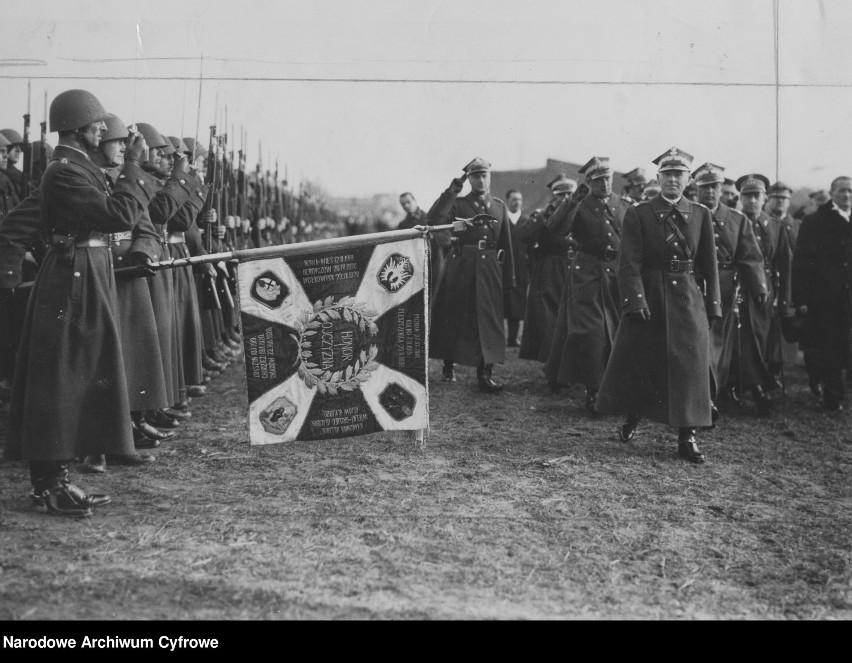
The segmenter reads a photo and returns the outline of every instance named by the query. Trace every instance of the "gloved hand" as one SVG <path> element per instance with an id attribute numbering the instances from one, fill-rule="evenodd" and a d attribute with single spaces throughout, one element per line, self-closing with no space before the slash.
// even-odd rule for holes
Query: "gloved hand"
<path id="1" fill-rule="evenodd" d="M 172 172 L 183 173 L 189 173 L 189 161 L 184 153 L 180 152 L 176 152 L 174 155 L 175 164 Z"/>
<path id="2" fill-rule="evenodd" d="M 217 278 L 217 274 L 216 269 L 213 264 L 209 263 L 206 263 L 204 267 L 205 270 L 207 274 L 213 278 Z"/>
<path id="3" fill-rule="evenodd" d="M 203 214 L 202 219 L 204 223 L 215 224 L 218 219 L 218 214 L 216 209 L 210 209 Z"/>
<path id="4" fill-rule="evenodd" d="M 457 194 L 461 193 L 468 174 L 464 173 L 461 178 L 454 178 L 451 182 L 449 188 L 453 193 Z"/>
<path id="5" fill-rule="evenodd" d="M 651 319 L 651 315 L 648 309 L 643 308 L 635 311 L 632 311 L 629 315 L 635 319 L 643 322 L 647 322 Z"/>
<path id="6" fill-rule="evenodd" d="M 227 229 L 224 225 L 221 225 L 216 228 L 216 235 L 219 240 L 223 240 L 225 237 Z"/>
<path id="7" fill-rule="evenodd" d="M 131 263 L 136 269 L 137 275 L 140 277 L 153 277 L 156 273 L 156 269 L 150 265 L 153 265 L 150 257 L 143 253 L 135 252 L 130 254 Z"/>
<path id="8" fill-rule="evenodd" d="M 143 161 L 148 151 L 148 147 L 142 134 L 138 132 L 130 134 L 126 140 L 126 147 L 124 155 L 124 159 L 125 163 L 133 163 L 138 165 Z"/>
<path id="9" fill-rule="evenodd" d="M 590 192 L 590 188 L 584 183 L 580 183 L 575 191 L 571 195 L 572 200 L 577 201 L 581 200 L 583 198 Z"/>
<path id="10" fill-rule="evenodd" d="M 239 217 L 235 217 L 232 215 L 228 215 L 226 221 L 227 228 L 232 229 L 234 229 L 238 223 Z"/>

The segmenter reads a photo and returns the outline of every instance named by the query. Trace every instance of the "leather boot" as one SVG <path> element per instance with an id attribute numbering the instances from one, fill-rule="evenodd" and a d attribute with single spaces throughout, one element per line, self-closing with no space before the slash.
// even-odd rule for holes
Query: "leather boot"
<path id="1" fill-rule="evenodd" d="M 597 388 L 589 387 L 587 386 L 585 390 L 585 407 L 588 413 L 594 416 L 598 416 L 598 413 L 595 408 L 596 404 L 598 390 Z"/>
<path id="2" fill-rule="evenodd" d="M 106 460 L 104 455 L 87 455 L 84 459 L 82 467 L 82 471 L 89 473 L 102 474 L 106 472 L 107 470 Z"/>
<path id="3" fill-rule="evenodd" d="M 442 372 L 442 380 L 445 382 L 456 382 L 457 379 L 455 374 L 454 367 L 454 362 L 446 360 L 444 360 Z"/>
<path id="4" fill-rule="evenodd" d="M 90 505 L 80 497 L 86 494 L 74 485 L 74 491 L 68 488 L 73 485 L 68 478 L 68 466 L 67 462 L 49 461 L 30 461 L 30 471 L 33 488 L 31 499 L 36 506 L 45 506 L 49 514 L 58 516 L 79 518 L 92 516 Z"/>
<path id="5" fill-rule="evenodd" d="M 152 449 L 160 446 L 160 440 L 149 438 L 142 432 L 135 422 L 131 422 L 134 445 L 136 449 Z"/>
<path id="6" fill-rule="evenodd" d="M 498 394 L 503 390 L 504 386 L 492 378 L 492 364 L 484 364 L 477 368 L 477 378 L 480 391 L 489 394 Z"/>
<path id="7" fill-rule="evenodd" d="M 693 463 L 700 464 L 705 462 L 705 457 L 698 447 L 696 439 L 696 428 L 685 427 L 679 429 L 678 452 L 678 456 Z"/>
<path id="8" fill-rule="evenodd" d="M 753 398 L 756 404 L 758 416 L 767 416 L 772 413 L 773 405 L 770 396 L 764 391 L 760 385 L 756 385 L 751 388 Z"/>
<path id="9" fill-rule="evenodd" d="M 157 410 L 152 410 L 147 412 L 145 416 L 146 421 L 152 425 L 159 428 L 178 428 L 180 424 L 175 418 L 170 417 L 161 409 Z"/>
<path id="10" fill-rule="evenodd" d="M 631 441 L 634 436 L 640 420 L 640 416 L 635 414 L 628 414 L 625 419 L 624 423 L 619 427 L 618 434 L 619 441 L 626 443 Z"/>
<path id="11" fill-rule="evenodd" d="M 131 418 L 138 430 L 145 436 L 151 439 L 163 441 L 171 439 L 175 437 L 175 432 L 170 432 L 160 431 L 146 421 L 141 411 L 134 412 L 131 412 Z"/>

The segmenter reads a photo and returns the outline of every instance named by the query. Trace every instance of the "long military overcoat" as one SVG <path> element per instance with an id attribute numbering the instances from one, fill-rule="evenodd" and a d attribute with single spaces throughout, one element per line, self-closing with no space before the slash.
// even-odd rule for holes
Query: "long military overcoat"
<path id="1" fill-rule="evenodd" d="M 598 412 L 614 414 L 636 414 L 676 427 L 706 426 L 711 424 L 709 358 L 709 318 L 721 317 L 719 286 L 712 219 L 708 209 L 683 197 L 674 206 L 659 196 L 628 209 L 624 218 L 618 262 L 618 283 L 622 317 L 597 399 Z M 687 260 L 691 254 L 695 262 L 695 270 L 703 279 L 703 287 L 689 270 L 671 272 L 671 259 Z M 686 239 L 689 251 L 677 239 L 678 245 L 667 245 L 666 236 L 671 233 L 665 219 L 670 216 Z M 643 321 L 629 313 L 644 309 L 650 312 L 651 320 Z"/>
<path id="2" fill-rule="evenodd" d="M 454 241 L 436 285 L 432 306 L 430 346 L 430 357 L 448 360 L 467 365 L 503 363 L 505 356 L 504 312 L 503 308 L 504 286 L 513 285 L 514 271 L 508 218 L 505 203 L 488 195 L 481 199 L 474 192 L 460 198 L 449 188 L 434 203 L 427 216 L 430 226 L 452 223 L 455 218 L 471 218 L 478 214 L 489 214 L 497 219 L 496 223 L 468 228 L 460 232 L 453 232 Z"/>
<path id="3" fill-rule="evenodd" d="M 550 384 L 580 383 L 594 389 L 599 387 L 615 338 L 619 322 L 619 304 L 617 274 L 617 255 L 620 248 L 622 224 L 628 205 L 622 198 L 612 195 L 606 202 L 588 193 L 559 226 L 560 217 L 555 212 L 551 219 L 554 223 L 553 231 L 566 236 L 571 233 L 577 249 L 568 273 L 557 317 L 553 340 L 545 368 L 545 373 Z"/>
<path id="4" fill-rule="evenodd" d="M 11 401 L 6 446 L 7 459 L 64 460 L 89 454 L 130 454 L 134 452 L 121 343 L 115 306 L 115 281 L 110 251 L 104 246 L 69 249 L 50 248 L 35 282 L 26 315 Z M 154 191 L 152 179 L 135 164 L 124 165 L 112 195 L 105 174 L 83 153 L 62 145 L 57 147 L 41 183 L 40 200 L 42 221 L 48 235 L 76 235 L 78 242 L 93 231 L 107 233 L 130 231 L 145 211 Z"/>
<path id="5" fill-rule="evenodd" d="M 129 404 L 132 411 L 142 411 L 170 406 L 166 384 L 154 310 L 148 285 L 144 278 L 120 276 L 116 280 L 116 309 L 121 337 Z M 153 262 L 159 259 L 160 241 L 147 210 L 137 220 L 128 239 L 112 239 L 110 243 L 113 264 L 117 268 L 132 267 L 132 254 L 142 254 Z M 107 169 L 106 174 L 114 186 L 118 173 L 118 169 Z"/>
<path id="6" fill-rule="evenodd" d="M 792 258 L 786 227 L 780 220 L 771 218 L 763 211 L 752 224 L 754 234 L 763 257 L 763 268 L 768 291 L 768 298 L 765 305 L 760 306 L 751 298 L 744 298 L 740 310 L 741 322 L 738 342 L 734 344 L 729 378 L 737 382 L 742 378 L 742 387 L 758 385 L 768 391 L 778 388 L 773 372 L 782 363 L 780 316 L 789 313 L 790 289 L 790 274 Z"/>
<path id="7" fill-rule="evenodd" d="M 519 229 L 518 234 L 529 250 L 530 260 L 530 274 L 527 295 L 523 334 L 519 354 L 520 358 L 545 362 L 550 352 L 560 303 L 570 262 L 568 255 L 570 244 L 567 238 L 548 229 L 546 224 L 547 220 L 542 216 L 537 216 Z"/>
<path id="8" fill-rule="evenodd" d="M 754 300 L 759 294 L 768 293 L 763 265 L 763 256 L 754 234 L 751 221 L 743 214 L 721 203 L 716 210 L 712 212 L 718 265 L 719 269 L 720 301 L 722 308 L 722 319 L 712 321 L 710 339 L 710 351 L 711 371 L 717 391 L 727 386 L 730 378 L 730 369 L 734 351 L 737 344 L 738 325 L 741 307 L 736 304 L 737 297 Z"/>
<path id="9" fill-rule="evenodd" d="M 203 384 L 202 355 L 204 351 L 199 304 L 192 268 L 191 266 L 172 269 L 174 282 L 176 323 L 181 350 L 183 376 L 185 385 Z M 200 198 L 190 197 L 184 205 L 168 220 L 167 227 L 169 233 L 187 232 L 194 223 L 204 201 Z M 190 257 L 189 249 L 185 241 L 169 244 L 170 252 L 173 258 L 185 258 Z"/>

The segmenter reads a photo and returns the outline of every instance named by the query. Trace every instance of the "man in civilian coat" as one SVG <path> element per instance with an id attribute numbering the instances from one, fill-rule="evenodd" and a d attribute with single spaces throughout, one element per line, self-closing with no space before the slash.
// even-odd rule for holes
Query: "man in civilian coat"
<path id="1" fill-rule="evenodd" d="M 436 286 L 432 306 L 432 319 L 430 343 L 430 357 L 444 360 L 443 377 L 444 381 L 455 381 L 454 362 L 477 367 L 477 379 L 480 390 L 489 394 L 499 393 L 504 387 L 492 377 L 492 364 L 504 362 L 506 342 L 504 331 L 504 288 L 515 287 L 514 267 L 509 222 L 505 203 L 490 195 L 490 163 L 477 157 L 465 167 L 463 178 L 454 178 L 449 187 L 434 203 L 427 216 L 429 225 L 451 224 L 455 219 L 470 219 L 481 214 L 497 218 L 496 222 L 479 225 L 466 225 L 463 230 L 453 231 L 453 243 Z M 465 196 L 460 196 L 466 178 L 470 181 L 471 191 Z"/>
<path id="2" fill-rule="evenodd" d="M 846 391 L 843 371 L 852 371 L 852 255 L 852 178 L 844 176 L 837 178 L 832 182 L 829 201 L 823 204 L 812 214 L 805 217 L 800 229 L 792 266 L 792 302 L 797 311 L 807 316 L 813 343 L 819 350 L 824 395 L 823 406 L 827 411 L 842 411 Z"/>
<path id="3" fill-rule="evenodd" d="M 154 191 L 152 179 L 138 166 L 146 146 L 142 135 L 134 134 L 126 150 L 125 161 L 113 192 L 104 174 L 86 154 L 98 146 L 107 113 L 97 99 L 85 90 L 69 90 L 58 95 L 51 104 L 49 118 L 51 131 L 59 132 L 59 144 L 42 179 L 40 194 L 41 218 L 50 246 L 33 287 L 26 316 L 11 401 L 5 452 L 8 460 L 29 460 L 34 502 L 45 505 L 50 514 L 78 517 L 91 516 L 91 508 L 110 501 L 106 496 L 88 495 L 68 479 L 68 463 L 73 458 L 93 454 L 129 455 L 134 452 L 121 343 L 115 308 L 115 282 L 107 233 L 130 231 L 145 211 Z M 146 256 L 131 254 L 132 262 L 146 262 Z"/>
<path id="4" fill-rule="evenodd" d="M 719 395 L 728 386 L 733 352 L 738 340 L 737 336 L 740 311 L 738 300 L 749 298 L 759 306 L 765 305 L 768 293 L 763 267 L 763 258 L 752 228 L 751 221 L 741 213 L 722 203 L 722 188 L 725 181 L 723 166 L 705 162 L 693 175 L 697 185 L 698 202 L 708 208 L 712 215 L 720 289 L 721 319 L 715 320 L 711 326 L 710 341 L 711 393 L 714 401 L 712 413 L 714 421 L 719 417 L 715 404 Z"/>
<path id="5" fill-rule="evenodd" d="M 691 462 L 704 463 L 704 456 L 697 446 L 696 429 L 712 424 L 710 391 L 709 324 L 721 315 L 718 274 L 711 213 L 705 207 L 684 198 L 683 192 L 689 180 L 692 156 L 673 146 L 653 162 L 659 166 L 660 195 L 628 209 L 624 218 L 618 262 L 618 283 L 622 318 L 598 396 L 597 409 L 602 413 L 628 415 L 618 433 L 624 443 L 632 439 L 641 416 L 679 428 L 678 455 Z"/>
<path id="6" fill-rule="evenodd" d="M 763 210 L 770 181 L 761 174 L 749 174 L 739 178 L 736 183 L 740 194 L 743 214 L 751 221 L 755 237 L 763 258 L 763 267 L 768 293 L 766 301 L 744 298 L 740 310 L 739 338 L 734 345 L 729 379 L 738 383 L 739 392 L 750 391 L 757 407 L 758 416 L 770 415 L 773 405 L 770 392 L 779 387 L 782 368 L 780 315 L 786 315 L 789 309 L 791 252 L 785 225 L 778 220 L 770 218 Z"/>
<path id="7" fill-rule="evenodd" d="M 557 317 L 551 350 L 544 370 L 550 383 L 565 384 L 577 383 L 585 385 L 586 408 L 589 413 L 596 414 L 594 407 L 599 387 L 608 361 L 619 323 L 619 304 L 617 274 L 617 263 L 623 219 L 627 209 L 634 203 L 612 193 L 612 172 L 608 157 L 593 157 L 581 170 L 587 177 L 589 192 L 579 203 L 566 200 L 547 222 L 550 232 L 563 236 L 571 235 L 577 250 L 569 269 Z"/>
<path id="8" fill-rule="evenodd" d="M 522 214 L 523 197 L 520 191 L 513 189 L 506 192 L 506 202 L 510 227 L 512 234 L 512 244 L 516 283 L 516 288 L 505 289 L 504 313 L 507 323 L 507 347 L 519 347 L 518 335 L 521 321 L 524 319 L 529 278 L 527 248 L 521 240 L 521 232 L 530 219 Z"/>

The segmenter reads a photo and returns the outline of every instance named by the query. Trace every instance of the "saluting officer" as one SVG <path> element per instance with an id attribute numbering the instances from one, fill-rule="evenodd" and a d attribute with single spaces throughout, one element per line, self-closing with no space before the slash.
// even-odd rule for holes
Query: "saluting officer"
<path id="1" fill-rule="evenodd" d="M 728 385 L 734 348 L 737 343 L 739 312 L 738 299 L 750 299 L 759 307 L 765 304 L 768 294 L 763 267 L 763 258 L 752 228 L 751 221 L 741 213 L 722 203 L 722 188 L 725 180 L 723 167 L 710 163 L 705 163 L 695 171 L 694 176 L 697 185 L 698 201 L 709 209 L 712 215 L 720 289 L 721 319 L 714 320 L 710 332 L 710 362 L 712 382 L 711 391 L 714 402 L 712 414 L 715 422 L 719 415 L 715 403 L 719 395 Z"/>
<path id="2" fill-rule="evenodd" d="M 766 301 L 744 298 L 740 311 L 739 340 L 734 344 L 730 378 L 738 382 L 740 393 L 746 390 L 751 392 L 760 416 L 771 414 L 773 404 L 769 393 L 778 388 L 782 365 L 780 321 L 777 312 L 785 315 L 789 307 L 791 253 L 785 226 L 780 221 L 770 218 L 763 210 L 770 181 L 760 173 L 741 176 L 736 182 L 741 198 L 742 211 L 751 222 L 763 260 L 763 266 L 768 294 Z"/>
<path id="3" fill-rule="evenodd" d="M 491 394 L 499 393 L 504 387 L 492 377 L 492 364 L 504 362 L 506 342 L 503 319 L 504 287 L 515 287 L 514 269 L 509 222 L 505 204 L 490 194 L 490 163 L 477 157 L 465 166 L 463 177 L 454 179 L 429 210 L 427 217 L 429 225 L 443 225 L 458 219 L 470 219 L 480 214 L 486 214 L 498 219 L 493 223 L 469 227 L 453 233 L 452 244 L 445 266 L 437 283 L 432 305 L 430 357 L 444 360 L 443 377 L 444 381 L 455 381 L 454 362 L 476 367 L 480 391 Z M 465 179 L 469 180 L 472 190 L 465 196 L 460 196 Z"/>
<path id="4" fill-rule="evenodd" d="M 524 331 L 519 354 L 520 358 L 546 362 L 550 352 L 560 303 L 570 261 L 569 256 L 570 242 L 567 237 L 551 231 L 546 223 L 565 199 L 570 199 L 577 188 L 577 182 L 562 173 L 547 185 L 553 196 L 544 211 L 534 211 L 528 223 L 519 229 L 518 236 L 529 247 L 530 261 L 530 275 L 524 322 Z M 550 387 L 558 389 L 555 384 Z"/>
<path id="5" fill-rule="evenodd" d="M 696 428 L 712 424 L 709 365 L 709 321 L 721 316 L 719 286 L 712 219 L 708 209 L 683 197 L 693 157 L 679 148 L 674 147 L 653 161 L 659 166 L 660 196 L 627 209 L 623 224 L 618 262 L 618 284 L 622 317 L 598 396 L 597 408 L 600 413 L 628 413 L 619 431 L 619 440 L 626 442 L 632 439 L 641 416 L 679 428 L 678 456 L 692 462 L 701 464 L 705 460 L 696 442 Z"/>
<path id="6" fill-rule="evenodd" d="M 607 157 L 593 157 L 579 172 L 586 173 L 589 192 L 579 203 L 564 202 L 550 218 L 547 225 L 552 233 L 563 236 L 571 235 L 577 250 L 569 269 L 557 318 L 553 341 L 545 370 L 549 382 L 559 384 L 581 383 L 586 387 L 586 409 L 593 415 L 598 390 L 608 361 L 619 323 L 619 304 L 617 274 L 617 259 L 624 216 L 631 204 L 622 196 L 612 195 L 612 171 Z"/>
<path id="7" fill-rule="evenodd" d="M 34 502 L 46 505 L 49 513 L 76 517 L 92 515 L 90 508 L 110 501 L 106 496 L 88 495 L 68 479 L 68 462 L 75 457 L 107 453 L 124 456 L 134 452 L 121 343 L 115 308 L 115 281 L 107 233 L 130 231 L 145 211 L 154 191 L 152 179 L 138 166 L 145 148 L 144 139 L 138 134 L 132 137 L 125 153 L 125 162 L 113 191 L 104 174 L 91 160 L 86 152 L 98 148 L 107 112 L 92 94 L 83 90 L 69 90 L 58 95 L 51 104 L 49 118 L 51 131 L 59 132 L 59 144 L 41 182 L 40 199 L 43 227 L 52 242 L 34 284 L 26 317 L 13 390 L 5 452 L 8 459 L 29 459 Z"/>

